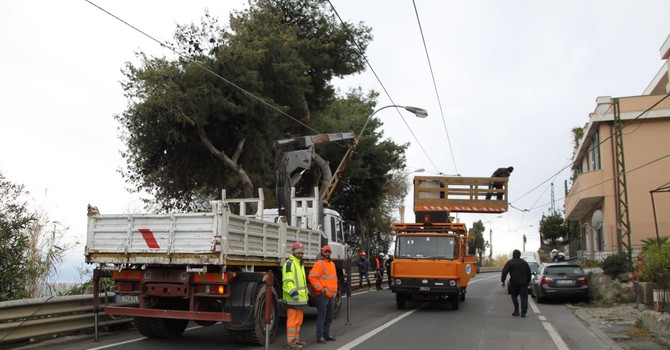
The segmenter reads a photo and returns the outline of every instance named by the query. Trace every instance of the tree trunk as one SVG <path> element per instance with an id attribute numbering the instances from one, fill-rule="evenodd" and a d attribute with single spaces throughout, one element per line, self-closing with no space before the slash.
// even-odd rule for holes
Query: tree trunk
<path id="1" fill-rule="evenodd" d="M 253 184 L 246 172 L 237 162 L 243 150 L 246 139 L 244 138 L 240 140 L 236 149 L 235 153 L 232 158 L 227 156 L 226 154 L 215 147 L 207 136 L 202 127 L 198 127 L 197 131 L 201 141 L 203 144 L 213 155 L 222 160 L 225 166 L 235 172 L 236 172 L 243 186 L 243 191 L 244 197 L 249 198 L 253 197 Z"/>

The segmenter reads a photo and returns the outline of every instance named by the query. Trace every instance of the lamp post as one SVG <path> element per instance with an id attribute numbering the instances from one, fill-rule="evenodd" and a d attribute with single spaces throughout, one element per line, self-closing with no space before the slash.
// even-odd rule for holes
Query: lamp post
<path id="1" fill-rule="evenodd" d="M 493 248 L 492 241 L 492 229 L 490 226 L 489 231 L 489 261 L 493 260 L 492 259 L 492 246 Z M 484 224 L 488 223 L 491 224 L 491 220 L 494 220 L 503 216 L 501 215 L 499 215 L 494 218 L 490 220 L 485 221 Z"/>
<path id="2" fill-rule="evenodd" d="M 394 107 L 399 108 L 403 108 L 420 118 L 426 118 L 428 114 L 425 109 L 411 106 L 391 105 L 387 105 L 376 110 L 371 114 L 368 117 L 358 135 L 352 142 L 333 175 L 333 181 L 330 181 L 320 199 L 330 198 L 336 187 L 343 172 L 356 149 L 360 139 L 370 120 L 375 114 L 385 109 Z"/>

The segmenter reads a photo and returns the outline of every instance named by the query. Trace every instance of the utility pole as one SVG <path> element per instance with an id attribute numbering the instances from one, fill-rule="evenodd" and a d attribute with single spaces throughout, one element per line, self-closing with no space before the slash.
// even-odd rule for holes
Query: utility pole
<path id="1" fill-rule="evenodd" d="M 489 251 L 489 261 L 492 261 L 492 253 L 493 249 L 492 240 L 492 230 L 490 227 L 489 232 Z"/>

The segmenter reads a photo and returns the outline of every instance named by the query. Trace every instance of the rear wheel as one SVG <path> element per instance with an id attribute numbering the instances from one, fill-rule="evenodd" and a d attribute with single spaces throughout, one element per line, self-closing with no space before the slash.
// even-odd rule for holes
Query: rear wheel
<path id="1" fill-rule="evenodd" d="M 333 318 L 336 318 L 339 314 L 341 310 L 342 304 L 342 293 L 339 291 L 338 291 L 335 296 L 334 301 L 334 307 L 333 314 Z"/>
<path id="2" fill-rule="evenodd" d="M 396 296 L 396 300 L 397 308 L 400 309 L 404 309 L 406 305 L 406 298 L 404 295 L 397 293 Z"/>
<path id="3" fill-rule="evenodd" d="M 135 317 L 134 322 L 136 328 L 140 334 L 150 338 L 159 338 L 172 339 L 180 337 L 183 333 L 188 323 L 188 320 L 163 318 L 141 317 Z"/>
<path id="4" fill-rule="evenodd" d="M 264 344 L 266 327 L 265 320 L 266 290 L 266 285 L 250 281 L 247 285 L 248 288 L 255 288 L 252 295 L 253 305 L 248 305 L 236 311 L 231 309 L 234 315 L 236 312 L 244 324 L 241 328 L 239 324 L 234 324 L 230 322 L 224 323 L 224 328 L 227 335 L 233 342 L 241 344 L 260 345 Z M 270 322 L 268 326 L 270 339 L 276 334 L 279 323 L 279 303 L 276 291 L 273 287 L 271 295 Z M 253 321 L 253 324 L 246 323 L 247 320 Z"/>

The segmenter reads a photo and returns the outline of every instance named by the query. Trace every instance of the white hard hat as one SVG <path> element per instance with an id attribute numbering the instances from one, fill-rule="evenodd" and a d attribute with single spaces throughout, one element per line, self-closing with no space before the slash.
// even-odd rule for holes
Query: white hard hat
<path id="1" fill-rule="evenodd" d="M 558 252 L 557 249 L 554 249 L 550 252 L 553 253 L 557 253 Z"/>
<path id="2" fill-rule="evenodd" d="M 561 252 L 557 254 L 560 256 L 565 256 L 565 254 Z"/>

